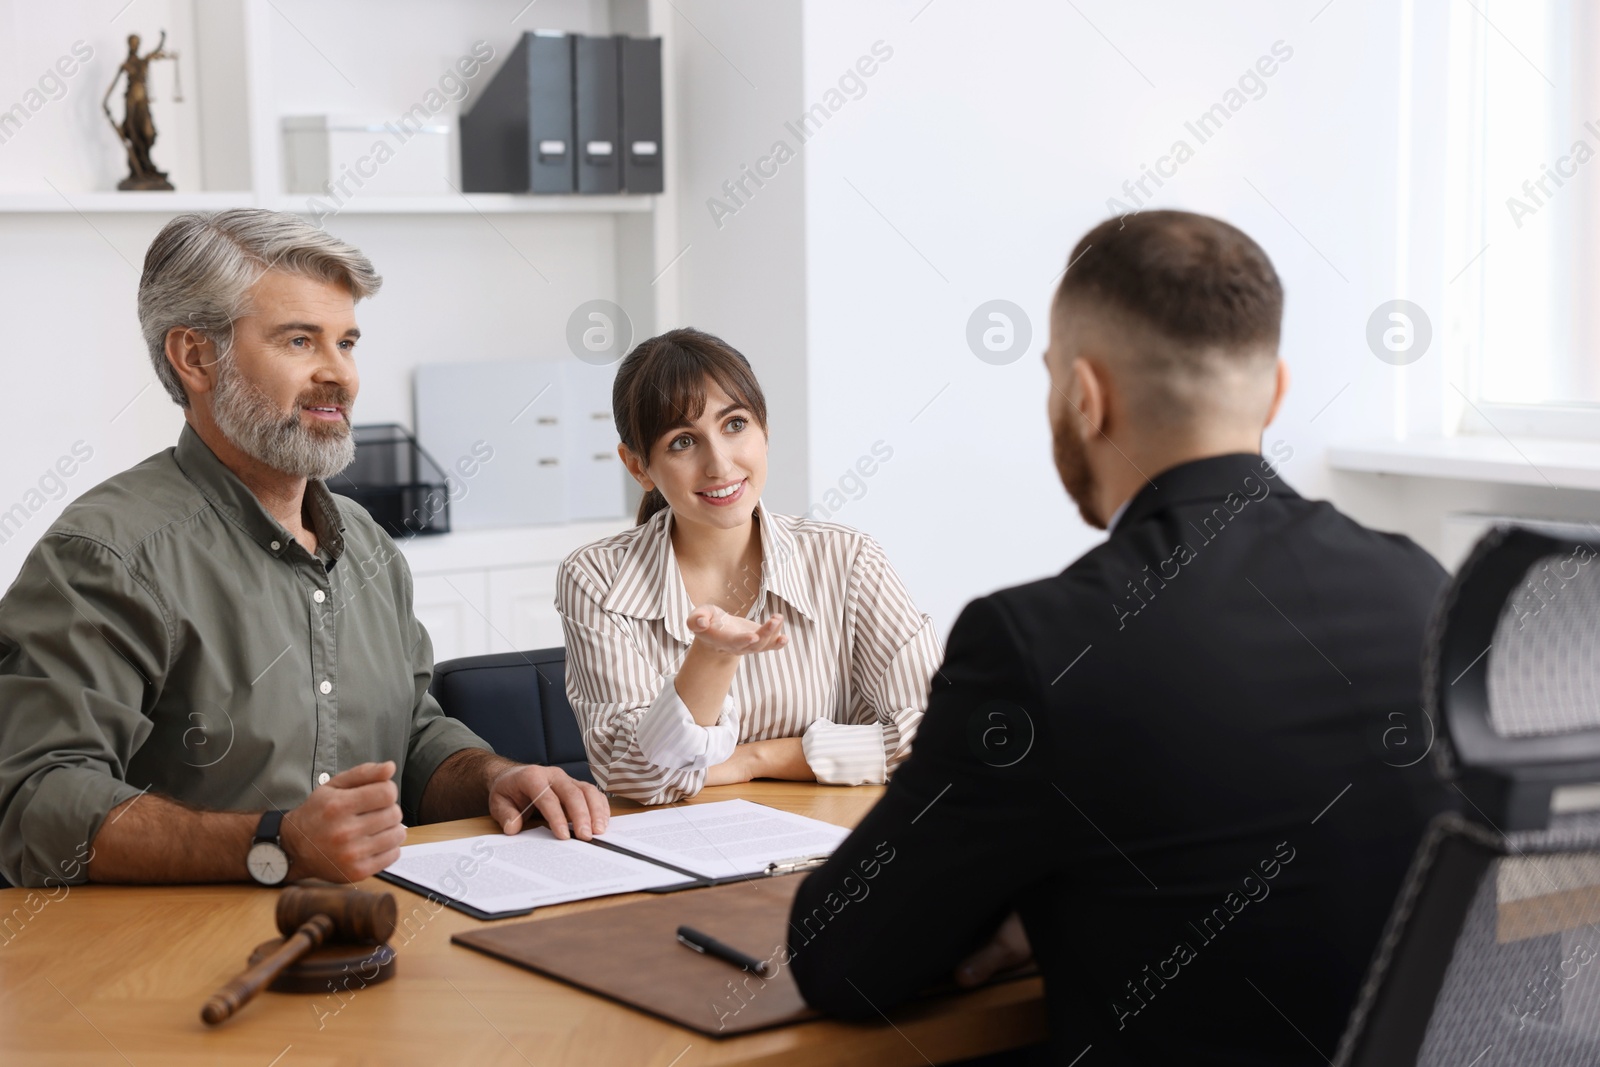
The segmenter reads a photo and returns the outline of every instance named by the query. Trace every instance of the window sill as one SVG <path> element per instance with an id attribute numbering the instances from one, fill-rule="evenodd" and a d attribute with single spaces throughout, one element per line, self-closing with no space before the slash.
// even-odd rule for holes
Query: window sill
<path id="1" fill-rule="evenodd" d="M 1522 438 L 1514 444 L 1502 437 L 1464 436 L 1399 441 L 1372 441 L 1329 448 L 1328 459 L 1333 470 L 1450 479 L 1600 492 L 1600 442 L 1556 439 Z"/>

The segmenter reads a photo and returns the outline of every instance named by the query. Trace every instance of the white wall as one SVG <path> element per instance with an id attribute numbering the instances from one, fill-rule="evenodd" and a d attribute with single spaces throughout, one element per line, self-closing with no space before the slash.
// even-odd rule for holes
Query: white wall
<path id="1" fill-rule="evenodd" d="M 107 216 L 69 227 L 56 217 L 16 215 L 0 218 L 0 320 L 7 324 L 8 340 L 0 361 L 0 513 L 20 503 L 33 513 L 20 530 L 0 543 L 0 587 L 10 583 L 27 552 L 70 499 L 132 463 L 175 442 L 180 421 L 177 409 L 156 384 L 138 330 L 134 299 L 144 250 L 165 219 L 140 216 Z M 59 489 L 46 477 L 52 465 L 80 440 L 94 455 Z"/>
<path id="2" fill-rule="evenodd" d="M 672 270 L 678 285 L 678 320 L 662 326 L 695 326 L 722 337 L 749 358 L 768 400 L 770 440 L 768 486 L 763 499 L 780 512 L 798 512 L 806 509 L 812 426 L 808 410 L 815 397 L 808 387 L 806 192 L 802 160 L 789 161 L 760 186 L 745 178 L 747 196 L 736 191 L 737 203 L 721 190 L 724 182 L 738 182 L 784 134 L 783 123 L 802 109 L 801 3 L 797 0 L 676 0 L 670 8 L 675 25 L 673 62 L 677 70 L 676 155 L 678 248 L 656 250 L 663 266 L 682 253 Z M 733 213 L 713 212 L 706 203 L 716 197 Z"/>
<path id="3" fill-rule="evenodd" d="M 138 329 L 134 300 L 145 249 L 169 216 L 162 214 L 36 214 L 0 212 L 0 317 L 9 327 L 0 365 L 0 513 L 19 503 L 41 505 L 15 535 L 0 540 L 0 590 L 10 584 L 32 544 L 73 496 L 176 441 L 182 417 L 155 381 Z M 594 298 L 619 299 L 618 220 L 612 215 L 343 215 L 328 218 L 326 228 L 364 249 L 385 279 L 384 290 L 360 308 L 362 389 L 356 412 L 359 421 L 412 423 L 412 374 L 417 363 L 564 356 L 566 319 L 577 305 Z M 152 73 L 159 138 L 153 154 L 184 193 L 204 189 L 196 137 L 199 110 L 216 103 L 200 86 L 196 68 L 208 59 L 193 42 L 189 5 L 179 0 L 142 0 L 112 21 L 124 0 L 78 0 L 48 5 L 0 0 L 0 109 L 17 100 L 73 41 L 85 39 L 96 54 L 0 148 L 0 192 L 80 193 L 110 190 L 127 169 L 99 101 L 125 52 L 127 32 L 142 32 L 147 52 L 164 24 L 183 57 L 184 104 L 170 99 L 171 64 L 157 64 Z M 453 60 L 481 39 L 493 45 L 497 57 L 472 84 L 491 78 L 523 29 L 545 26 L 606 33 L 608 8 L 581 0 L 545 0 L 513 23 L 524 2 L 481 0 L 445 7 L 419 0 L 384 6 L 390 17 L 376 26 L 359 15 L 374 5 L 308 0 L 274 0 L 269 24 L 275 61 L 265 79 L 280 114 L 322 111 L 393 118 L 418 101 Z M 39 480 L 81 440 L 94 454 L 63 486 Z"/>
<path id="4" fill-rule="evenodd" d="M 1390 368 L 1372 357 L 1362 341 L 1366 314 L 1393 289 L 1394 79 L 1352 76 L 1352 55 L 1370 72 L 1394 70 L 1394 20 L 1386 5 L 1346 5 L 1309 24 L 1310 5 L 1153 3 L 1008 6 L 949 0 L 881 6 L 865 17 L 856 4 L 815 0 L 806 9 L 807 97 L 815 99 L 877 38 L 894 46 L 894 58 L 808 149 L 814 493 L 878 437 L 894 443 L 895 457 L 840 517 L 879 535 L 926 609 L 948 624 L 963 601 L 985 590 L 1055 572 L 1098 539 L 1064 497 L 1050 462 L 1043 367 L 1048 301 L 1073 243 L 1108 214 L 1108 197 L 1134 204 L 1122 186 L 1184 139 L 1195 152 L 1146 204 L 1219 214 L 1252 234 L 1274 259 L 1289 295 L 1284 347 L 1296 384 L 1269 439 L 1284 438 L 1296 452 L 1285 473 L 1305 493 L 1328 492 L 1320 451 L 1337 435 L 1377 428 L 1388 416 Z M 981 302 L 998 297 L 1016 302 L 1032 317 L 1033 339 L 1028 355 L 1004 367 L 980 362 L 966 344 L 967 317 Z M 1186 129 L 1279 42 L 1293 54 L 1205 144 Z M 1348 383 L 1349 387 L 1313 425 L 1311 418 Z"/>
<path id="5" fill-rule="evenodd" d="M 989 4 L 974 0 L 920 0 L 866 5 L 840 0 L 808 0 L 805 6 L 805 98 L 815 102 L 875 40 L 895 50 L 859 100 L 850 100 L 805 147 L 812 499 L 818 499 L 876 439 L 891 443 L 895 455 L 836 516 L 879 537 L 922 605 L 948 627 L 963 602 L 987 590 L 1055 572 L 1099 539 L 1065 498 L 1050 463 L 1042 365 L 1048 298 L 1071 247 L 1141 170 L 1183 138 L 1195 153 L 1147 204 L 1217 214 L 1251 233 L 1272 256 L 1288 293 L 1282 351 L 1294 374 L 1289 400 L 1266 436 L 1295 449 L 1285 475 L 1303 494 L 1332 499 L 1363 520 L 1437 546 L 1443 511 L 1510 509 L 1547 514 L 1586 514 L 1600 508 L 1593 495 L 1340 475 L 1325 466 L 1329 443 L 1386 435 L 1398 422 L 1436 433 L 1445 383 L 1438 358 L 1401 368 L 1378 361 L 1365 344 L 1365 321 L 1379 303 L 1402 295 L 1437 306 L 1444 279 L 1436 197 L 1424 183 L 1443 180 L 1439 112 L 1446 10 L 1442 0 L 1419 3 L 1414 32 L 1425 45 L 1413 76 L 1426 92 L 1412 104 L 1411 165 L 1420 187 L 1409 203 L 1395 195 L 1401 141 L 1402 5 L 1386 3 L 1193 2 Z M 979 303 L 997 297 L 1014 301 L 1032 316 L 1033 340 L 1027 356 L 1005 367 L 980 363 L 965 344 L 966 318 Z M 1217 101 L 1278 41 L 1294 53 L 1203 145 L 1185 126 Z"/>
<path id="6" fill-rule="evenodd" d="M 1444 44 L 1452 9 L 1442 0 L 1414 0 L 1415 63 L 1404 64 L 1402 2 L 1299 0 L 985 3 L 979 0 L 650 0 L 651 17 L 671 20 L 674 242 L 653 252 L 662 285 L 676 287 L 677 321 L 720 332 L 751 357 L 772 401 L 771 504 L 785 512 L 817 507 L 882 539 L 919 602 L 947 628 L 968 598 L 1060 569 L 1097 540 L 1061 492 L 1050 462 L 1041 364 L 1048 296 L 1074 242 L 1108 212 L 1106 201 L 1182 137 L 1196 150 L 1152 202 L 1222 215 L 1254 235 L 1274 258 L 1289 294 L 1283 350 L 1295 377 L 1287 406 L 1267 435 L 1296 449 L 1286 475 L 1305 494 L 1329 497 L 1361 519 L 1438 547 L 1440 515 L 1457 509 L 1600 518 L 1600 495 L 1332 473 L 1323 456 L 1330 443 L 1444 426 L 1448 368 L 1442 354 L 1401 369 L 1377 361 L 1365 346 L 1365 320 L 1379 302 L 1403 295 L 1437 309 L 1464 257 L 1442 230 Z M 92 446 L 95 457 L 0 550 L 0 586 L 69 497 L 173 441 L 179 414 L 153 384 L 133 316 L 137 268 L 162 216 L 0 214 L 0 313 L 9 328 L 0 368 L 0 511 L 23 499 L 76 440 Z M 364 309 L 362 420 L 410 421 L 410 369 L 420 361 L 513 357 L 560 345 L 565 316 L 583 299 L 618 296 L 619 221 L 609 216 L 494 216 L 406 217 L 340 215 L 329 226 L 368 250 L 388 280 L 384 293 Z M 282 62 L 267 81 L 281 108 L 392 112 L 409 105 L 448 60 L 482 36 L 502 55 L 518 31 L 538 25 L 606 28 L 598 0 L 542 0 L 513 24 L 522 0 L 408 1 L 379 23 L 355 18 L 350 0 L 275 0 L 271 33 Z M 0 1 L 0 108 L 16 100 L 91 25 L 97 58 L 0 149 L 0 191 L 108 189 L 119 171 L 99 105 L 128 31 L 183 25 L 182 0 L 142 0 L 111 23 L 123 0 Z M 1006 367 L 980 363 L 964 340 L 969 313 L 993 297 L 1017 302 L 1033 319 L 1030 351 Z M 1280 39 L 1294 54 L 1205 145 L 1184 129 Z M 787 128 L 880 40 L 894 52 L 803 146 Z M 706 203 L 781 140 L 798 153 L 719 226 Z M 197 164 L 188 124 L 158 80 L 159 158 L 186 184 Z M 840 481 L 879 440 L 894 454 L 838 509 Z M 1395 194 L 1402 163 L 1415 180 L 1409 198 Z M 196 110 L 206 103 L 188 69 L 184 86 Z M 1401 137 L 1406 84 L 1410 84 L 1410 136 Z M 325 60 L 286 21 L 311 35 Z"/>
<path id="7" fill-rule="evenodd" d="M 168 47 L 193 41 L 193 9 L 185 0 L 151 0 L 113 22 L 121 3 L 110 0 L 66 0 L 47 4 L 18 2 L 0 4 L 0 111 L 22 102 L 30 113 L 21 130 L 0 145 L 0 192 L 50 190 L 52 185 L 67 193 L 110 188 L 127 173 L 126 156 L 101 109 L 101 100 L 126 54 L 128 33 L 141 34 L 141 55 L 153 50 L 164 26 L 169 33 Z M 170 62 L 153 62 L 149 72 L 149 91 L 163 118 L 152 157 L 184 188 L 198 188 L 200 177 L 195 55 L 185 54 L 184 104 L 173 103 L 174 65 Z M 113 113 L 121 116 L 122 81 L 112 101 Z M 54 65 L 65 56 L 68 61 L 62 69 Z M 75 62 L 84 54 L 92 55 L 86 63 Z M 40 95 L 29 100 L 28 91 L 38 90 Z"/>

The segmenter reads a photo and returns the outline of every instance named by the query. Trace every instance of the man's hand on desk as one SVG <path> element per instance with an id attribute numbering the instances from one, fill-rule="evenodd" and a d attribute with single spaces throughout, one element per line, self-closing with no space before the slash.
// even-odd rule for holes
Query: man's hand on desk
<path id="1" fill-rule="evenodd" d="M 1024 964 L 1032 958 L 1031 946 L 1017 913 L 1012 912 L 1002 923 L 988 943 L 977 950 L 958 966 L 954 978 L 959 987 L 969 988 L 983 983 L 998 973 Z"/>
<path id="2" fill-rule="evenodd" d="M 395 762 L 379 763 L 366 763 L 344 770 L 313 790 L 305 802 L 285 815 L 281 829 L 281 841 L 291 860 L 291 877 L 314 877 L 350 883 L 367 878 L 397 861 L 406 835 L 397 787 L 393 781 Z"/>
<path id="3" fill-rule="evenodd" d="M 197 810 L 147 790 L 114 808 L 100 826 L 89 852 L 88 878 L 95 882 L 146 884 L 237 881 L 248 879 L 247 857 L 262 819 L 262 812 L 221 812 Z M 366 878 L 396 861 L 406 833 L 398 805 L 393 762 L 363 764 L 345 770 L 314 789 L 303 804 L 285 814 L 279 828 L 279 841 L 290 860 L 289 877 L 295 879 L 313 876 L 336 881 L 355 881 Z"/>
<path id="4" fill-rule="evenodd" d="M 605 832 L 609 816 L 609 804 L 605 797 L 594 785 L 574 779 L 561 768 L 518 764 L 502 770 L 491 782 L 488 803 L 489 813 L 507 834 L 515 834 L 523 830 L 525 813 L 535 807 L 544 818 L 556 839 L 566 839 L 574 835 L 581 840 L 590 840 L 594 834 Z"/>
<path id="5" fill-rule="evenodd" d="M 529 823 L 533 811 L 544 817 L 555 837 L 562 840 L 572 836 L 568 823 L 583 841 L 605 830 L 609 815 L 609 802 L 593 784 L 577 781 L 559 768 L 517 763 L 485 749 L 471 748 L 454 752 L 436 768 L 424 790 L 419 812 L 422 822 L 448 821 L 489 814 L 507 834 L 517 834 Z"/>

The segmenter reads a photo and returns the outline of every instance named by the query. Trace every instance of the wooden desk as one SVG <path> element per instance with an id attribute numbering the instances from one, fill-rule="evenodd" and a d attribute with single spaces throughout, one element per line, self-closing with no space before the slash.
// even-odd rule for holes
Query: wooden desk
<path id="1" fill-rule="evenodd" d="M 403 924 L 395 938 L 398 972 L 394 981 L 338 996 L 264 994 L 228 1023 L 210 1031 L 197 1016 L 205 997 L 242 967 L 252 947 L 274 935 L 275 890 L 247 886 L 145 887 L 83 886 L 48 891 L 17 889 L 0 892 L 0 1063 L 284 1066 L 347 1064 L 626 1065 L 666 1067 L 737 1064 L 888 1067 L 950 1061 L 1042 1041 L 1046 1030 L 1042 984 L 1037 978 L 1011 982 L 893 1013 L 895 1026 L 819 1021 L 728 1039 L 713 1039 L 449 943 L 450 934 L 483 925 L 451 909 L 432 910 L 423 898 L 374 879 L 362 888 L 396 893 Z M 854 825 L 882 792 L 878 787 L 842 788 L 793 783 L 764 782 L 704 790 L 696 802 L 738 796 L 842 825 Z M 412 828 L 407 841 L 415 844 L 495 831 L 488 818 Z M 517 923 L 640 898 L 638 893 L 544 908 Z M 616 801 L 614 812 L 638 810 L 628 801 Z"/>

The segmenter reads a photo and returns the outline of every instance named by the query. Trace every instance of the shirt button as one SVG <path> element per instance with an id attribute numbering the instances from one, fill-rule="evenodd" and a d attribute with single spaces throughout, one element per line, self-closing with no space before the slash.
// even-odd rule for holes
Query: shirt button
<path id="1" fill-rule="evenodd" d="M 273 540 L 270 544 L 271 550 L 275 552 L 281 549 L 281 543 L 277 540 Z"/>
<path id="2" fill-rule="evenodd" d="M 328 783 L 330 779 L 330 775 L 326 772 L 323 772 L 318 775 L 317 781 L 318 785 L 324 785 Z"/>
<path id="3" fill-rule="evenodd" d="M 333 687 L 331 681 L 325 679 L 320 683 L 319 688 L 320 692 L 325 695 L 331 693 Z"/>
<path id="4" fill-rule="evenodd" d="M 325 593 L 319 589 L 313 592 L 313 599 L 316 603 L 320 604 L 324 602 L 326 598 Z"/>

